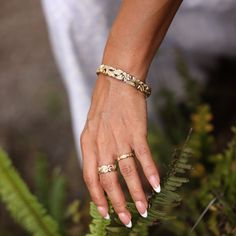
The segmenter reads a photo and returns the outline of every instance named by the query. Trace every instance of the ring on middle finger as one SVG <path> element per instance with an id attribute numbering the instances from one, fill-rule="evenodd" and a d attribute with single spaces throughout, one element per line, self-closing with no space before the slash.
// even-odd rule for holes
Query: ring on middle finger
<path id="1" fill-rule="evenodd" d="M 128 153 L 126 153 L 118 156 L 117 159 L 117 161 L 120 161 L 127 158 L 131 158 L 134 157 L 134 153 L 132 152 Z"/>

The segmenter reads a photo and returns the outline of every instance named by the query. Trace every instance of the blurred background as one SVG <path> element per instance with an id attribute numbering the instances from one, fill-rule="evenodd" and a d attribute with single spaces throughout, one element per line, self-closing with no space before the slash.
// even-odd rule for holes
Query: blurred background
<path id="1" fill-rule="evenodd" d="M 60 204 L 68 204 L 76 199 L 80 202 L 79 211 L 84 212 L 81 221 L 86 223 L 79 229 L 75 226 L 71 227 L 71 235 L 80 235 L 87 230 L 87 226 L 89 219 L 88 211 L 89 197 L 82 179 L 73 136 L 68 98 L 51 50 L 45 19 L 40 1 L 15 0 L 1 1 L 0 16 L 0 147 L 7 151 L 14 165 L 28 185 L 31 191 L 37 194 L 44 202 L 41 180 L 52 183 L 55 176 L 60 176 L 63 180 L 61 185 L 62 200 Z M 166 150 L 159 151 L 158 155 L 169 155 L 171 150 L 167 149 L 182 143 L 191 123 L 191 113 L 196 112 L 199 104 L 207 104 L 210 108 L 210 113 L 213 117 L 211 133 L 214 137 L 215 141 L 213 148 L 215 152 L 222 151 L 231 136 L 230 127 L 236 124 L 236 77 L 236 2 L 232 0 L 213 0 L 209 1 L 193 0 L 184 2 L 172 24 L 166 37 L 151 66 L 157 70 L 156 78 L 153 72 L 150 76 L 150 83 L 156 88 L 151 105 L 150 128 L 151 137 L 150 141 L 154 153 L 160 142 L 156 144 L 155 140 L 161 137 L 169 141 Z M 10 217 L 3 204 L 0 204 L 0 235 L 28 235 Z M 177 127 L 173 126 L 174 117 Z"/>

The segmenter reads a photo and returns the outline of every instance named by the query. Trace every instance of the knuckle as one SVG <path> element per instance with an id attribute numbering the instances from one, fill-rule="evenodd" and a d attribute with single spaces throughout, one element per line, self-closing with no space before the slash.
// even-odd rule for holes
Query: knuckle
<path id="1" fill-rule="evenodd" d="M 121 172 L 124 177 L 129 177 L 134 175 L 135 173 L 135 167 L 130 164 L 129 164 L 124 163 L 120 164 L 120 170 Z"/>
<path id="2" fill-rule="evenodd" d="M 102 111 L 102 113 L 101 111 L 99 115 L 100 119 L 102 119 L 107 120 L 109 117 L 109 112 L 105 111 Z"/>
<path id="3" fill-rule="evenodd" d="M 101 175 L 100 177 L 100 181 L 102 186 L 105 190 L 109 192 L 113 191 L 114 187 L 117 183 L 117 181 L 112 178 L 107 178 L 107 176 Z"/>
<path id="4" fill-rule="evenodd" d="M 145 170 L 148 170 L 149 175 L 151 176 L 152 175 L 156 175 L 157 173 L 157 169 L 154 163 L 153 161 L 153 163 L 149 163 L 147 164 L 143 167 L 145 172 Z"/>
<path id="5" fill-rule="evenodd" d="M 89 130 L 93 130 L 95 125 L 95 122 L 93 118 L 89 118 L 88 116 L 86 124 L 87 125 L 87 129 Z"/>
<path id="6" fill-rule="evenodd" d="M 100 178 L 101 185 L 106 189 L 110 188 L 112 184 L 110 178 L 107 178 L 103 175 L 101 175 Z"/>
<path id="7" fill-rule="evenodd" d="M 112 204 L 116 212 L 118 213 L 126 211 L 126 203 L 122 201 L 115 201 L 117 202 L 113 202 Z"/>
<path id="8" fill-rule="evenodd" d="M 83 176 L 83 178 L 87 186 L 94 186 L 94 185 L 96 181 L 92 176 L 86 173 L 84 173 Z"/>
<path id="9" fill-rule="evenodd" d="M 99 126 L 99 120 L 95 117 L 96 118 L 92 118 L 88 120 L 87 119 L 86 126 L 86 131 L 90 133 L 90 134 L 94 136 L 95 134 L 95 137 L 97 132 L 98 132 L 100 124 Z"/>
<path id="10" fill-rule="evenodd" d="M 101 203 L 101 196 L 94 194 L 95 195 L 91 196 L 92 199 L 95 204 L 98 205 Z"/>
<path id="11" fill-rule="evenodd" d="M 142 145 L 144 144 L 140 145 L 137 146 L 135 151 L 138 156 L 145 156 L 150 155 L 149 147 L 146 145 Z"/>
<path id="12" fill-rule="evenodd" d="M 95 140 L 95 144 L 98 151 L 99 152 L 101 152 L 103 149 L 105 145 L 105 141 L 104 143 L 102 136 L 101 138 L 100 134 L 97 134 Z"/>
<path id="13" fill-rule="evenodd" d="M 132 190 L 131 188 L 132 195 L 136 197 L 134 198 L 138 198 L 139 200 L 139 198 L 144 196 L 144 193 L 142 189 L 138 188 L 133 188 Z"/>
<path id="14" fill-rule="evenodd" d="M 80 137 L 80 142 L 82 147 L 85 147 L 87 143 L 88 137 L 87 136 L 87 132 L 85 131 L 83 131 Z"/>

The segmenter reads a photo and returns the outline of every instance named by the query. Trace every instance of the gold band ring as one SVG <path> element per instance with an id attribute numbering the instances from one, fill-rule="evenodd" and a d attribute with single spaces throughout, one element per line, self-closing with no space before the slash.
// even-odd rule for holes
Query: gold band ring
<path id="1" fill-rule="evenodd" d="M 107 165 L 103 165 L 98 167 L 98 173 L 100 174 L 104 174 L 114 171 L 116 171 L 116 165 L 114 164 L 111 164 Z"/>
<path id="2" fill-rule="evenodd" d="M 134 157 L 134 153 L 132 152 L 129 153 L 120 155 L 119 157 L 118 155 L 117 161 L 119 161 L 127 158 Z"/>

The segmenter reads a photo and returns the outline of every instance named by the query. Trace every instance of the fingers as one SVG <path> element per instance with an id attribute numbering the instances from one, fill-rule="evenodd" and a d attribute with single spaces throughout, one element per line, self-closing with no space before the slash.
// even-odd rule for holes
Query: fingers
<path id="1" fill-rule="evenodd" d="M 122 159 L 118 161 L 120 171 L 125 180 L 133 200 L 134 200 L 136 207 L 142 217 L 147 217 L 147 209 L 148 205 L 145 194 L 143 190 L 141 182 L 137 171 L 135 162 L 132 156 L 128 158 Z M 131 153 L 131 148 L 126 144 L 125 143 L 121 144 L 123 142 L 117 142 L 120 155 Z"/>
<path id="2" fill-rule="evenodd" d="M 135 163 L 133 158 L 128 158 L 119 161 L 119 167 L 122 174 L 127 184 L 128 188 L 133 200 L 134 200 L 136 207 L 140 214 L 142 216 L 146 218 L 147 216 L 147 209 L 148 205 L 141 183 L 140 179 L 138 175 Z"/>
<path id="3" fill-rule="evenodd" d="M 109 219 L 110 218 L 108 212 L 108 206 L 104 191 L 100 183 L 99 178 L 97 172 L 97 164 L 95 152 L 93 150 L 89 140 L 88 142 L 86 138 L 87 137 L 81 136 L 81 145 L 83 160 L 83 177 L 86 184 L 90 193 L 92 200 L 96 205 L 100 213 L 105 219 Z"/>
<path id="4" fill-rule="evenodd" d="M 151 153 L 146 137 L 135 137 L 133 143 L 132 147 L 134 150 L 137 158 L 141 164 L 142 167 L 145 175 L 151 185 L 155 191 L 155 192 L 159 193 L 161 191 L 159 174 L 157 168 L 153 159 Z"/>
<path id="5" fill-rule="evenodd" d="M 106 192 L 111 202 L 114 209 L 118 215 L 122 223 L 128 227 L 131 227 L 132 225 L 130 212 L 126 209 L 126 201 L 120 185 L 118 180 L 117 171 L 113 171 L 103 174 L 99 175 L 101 185 Z M 114 164 L 115 160 L 114 156 L 116 152 L 114 137 L 110 129 L 109 125 L 109 121 L 106 114 L 103 115 L 104 122 L 100 122 L 98 128 L 98 134 L 96 138 L 96 145 L 98 153 L 98 166 Z"/>
<path id="6" fill-rule="evenodd" d="M 126 205 L 126 201 L 123 193 L 118 180 L 117 172 L 113 171 L 105 174 L 100 174 L 100 182 L 103 188 L 106 192 L 110 200 L 114 209 L 118 215 L 122 223 L 128 227 L 132 227 L 131 216 L 130 212 L 127 210 Z M 99 162 L 99 166 L 103 165 L 111 164 L 115 161 L 112 157 L 109 162 L 109 158 L 105 158 L 107 159 L 101 160 Z"/>
<path id="7" fill-rule="evenodd" d="M 117 142 L 117 137 L 121 135 L 114 135 L 110 130 L 109 125 L 109 121 L 106 121 L 99 124 L 96 130 L 97 135 L 94 136 L 94 143 L 91 142 L 91 137 L 85 135 L 81 136 L 81 144 L 83 156 L 84 178 L 89 190 L 92 199 L 97 206 L 99 211 L 103 217 L 109 219 L 108 210 L 108 205 L 104 194 L 104 190 L 106 192 L 114 209 L 118 215 L 122 223 L 128 227 L 132 227 L 131 215 L 126 206 L 126 201 L 118 180 L 117 172 L 115 171 L 104 173 L 98 175 L 98 167 L 115 163 L 115 157 L 117 154 L 117 149 L 119 154 L 130 153 L 132 149 L 140 162 L 146 177 L 156 192 L 160 192 L 160 184 L 159 175 L 147 143 L 146 138 L 135 137 L 132 143 L 128 142 L 127 137 Z M 140 214 L 144 217 L 147 217 L 147 209 L 148 205 L 136 167 L 134 158 L 127 158 L 119 161 L 119 168 L 127 184 L 130 193 Z"/>

